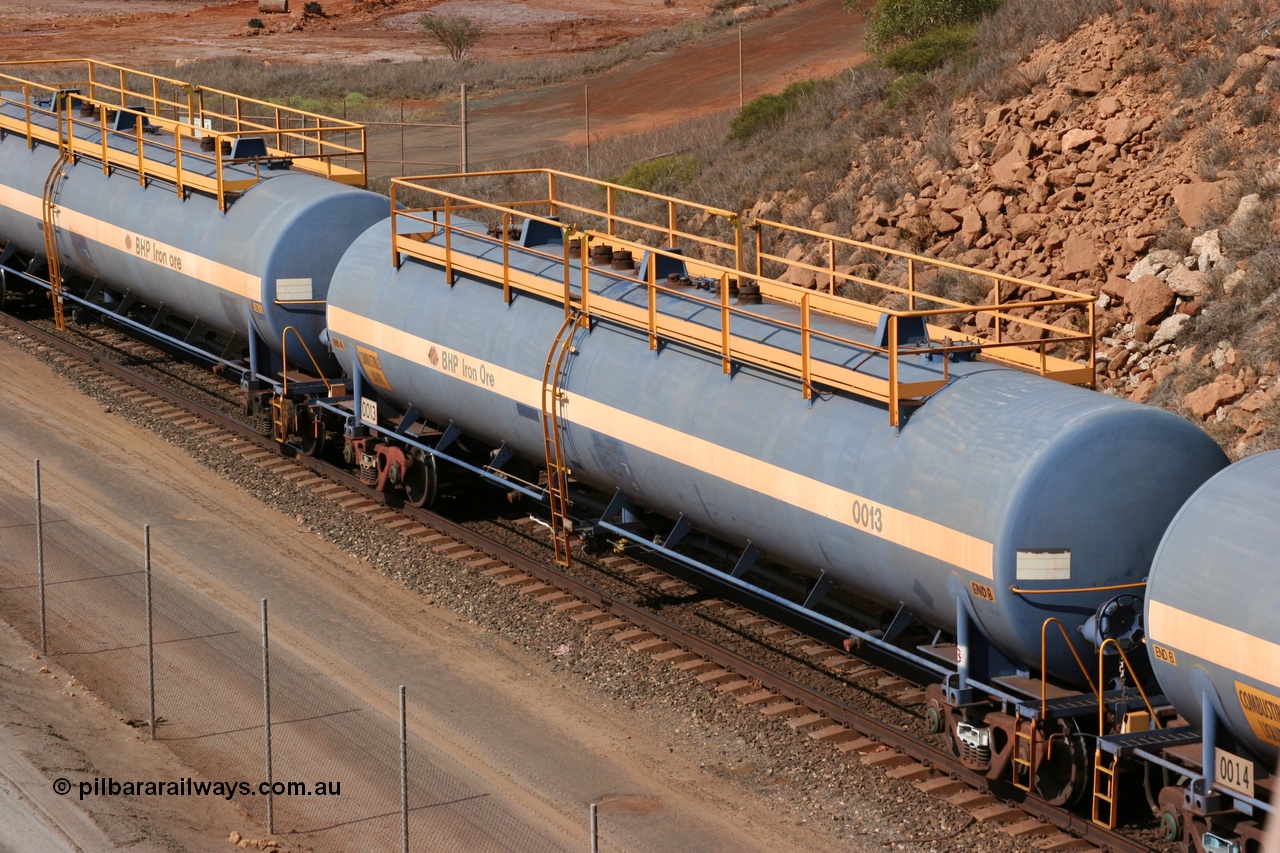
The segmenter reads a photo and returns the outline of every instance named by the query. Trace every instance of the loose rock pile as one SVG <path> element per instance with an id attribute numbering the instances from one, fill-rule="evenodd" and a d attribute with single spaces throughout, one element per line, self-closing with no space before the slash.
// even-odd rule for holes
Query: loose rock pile
<path id="1" fill-rule="evenodd" d="M 1252 262 L 1279 247 L 1275 200 L 1280 181 L 1268 118 L 1280 102 L 1280 50 L 1275 33 L 1248 40 L 1258 21 L 1236 19 L 1231 33 L 1197 33 L 1207 75 L 1225 72 L 1225 79 L 1190 96 L 1153 57 L 1145 15 L 1103 16 L 1061 41 L 1042 45 L 1019 68 L 1031 91 L 990 107 L 973 97 L 951 106 L 950 134 L 941 145 L 935 132 L 898 140 L 891 159 L 866 147 L 835 194 L 815 202 L 792 191 L 764 199 L 749 212 L 870 243 L 913 251 L 1097 296 L 1098 386 L 1109 393 L 1166 406 L 1204 423 L 1237 456 L 1280 445 L 1280 346 L 1276 345 L 1280 307 L 1264 300 L 1277 289 L 1267 266 Z M 792 246 L 788 260 L 822 264 L 826 247 L 815 244 Z M 891 281 L 897 270 L 864 269 L 855 254 L 839 269 Z M 1229 340 L 1209 339 L 1233 310 L 1243 312 Z M 819 286 L 812 274 L 794 266 L 785 277 L 797 286 Z M 899 194 L 851 189 L 885 185 L 889 173 L 905 190 Z M 841 203 L 852 208 L 850 228 L 827 214 Z M 1264 294 L 1263 305 L 1241 304 L 1244 292 Z M 968 319 L 964 331 L 981 329 L 982 316 Z M 933 115 L 929 127 L 948 126 Z"/>

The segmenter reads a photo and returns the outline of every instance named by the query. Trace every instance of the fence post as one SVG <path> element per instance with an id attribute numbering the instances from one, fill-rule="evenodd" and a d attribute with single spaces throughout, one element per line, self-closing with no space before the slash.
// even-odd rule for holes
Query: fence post
<path id="1" fill-rule="evenodd" d="M 43 540 L 42 501 L 41 490 L 40 459 L 35 459 L 34 464 L 36 515 L 36 534 L 38 581 L 39 616 L 41 655 L 47 655 L 45 579 Z"/>
<path id="2" fill-rule="evenodd" d="M 151 560 L 151 549 L 149 525 L 144 525 L 144 559 L 145 597 L 147 632 L 147 651 L 149 695 L 149 720 L 150 736 L 152 740 L 156 739 L 156 708 L 154 652 L 153 610 Z"/>
<path id="3" fill-rule="evenodd" d="M 591 853 L 598 853 L 598 834 L 597 803 L 590 803 L 590 849 Z"/>
<path id="4" fill-rule="evenodd" d="M 466 173 L 469 169 L 468 106 L 467 85 L 461 83 L 460 106 L 460 171 Z"/>
<path id="5" fill-rule="evenodd" d="M 272 778 L 272 750 L 271 729 L 268 618 L 268 606 L 266 598 L 261 598 L 261 625 L 265 735 L 266 781 L 268 785 L 267 806 L 267 827 L 269 835 L 274 833 L 273 794 L 271 790 Z"/>
<path id="6" fill-rule="evenodd" d="M 401 803 L 402 831 L 402 853 L 409 853 L 409 831 L 407 759 L 407 724 L 405 686 L 400 684 L 399 689 L 400 735 Z"/>
<path id="7" fill-rule="evenodd" d="M 589 105 L 589 86 L 584 83 L 584 113 L 585 135 L 585 146 L 586 154 L 585 173 L 589 176 L 591 172 L 590 157 L 590 128 Z"/>

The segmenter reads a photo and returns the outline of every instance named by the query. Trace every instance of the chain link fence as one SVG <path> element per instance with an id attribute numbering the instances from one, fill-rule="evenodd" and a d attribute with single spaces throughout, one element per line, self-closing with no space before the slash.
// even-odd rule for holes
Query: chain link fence
<path id="1" fill-rule="evenodd" d="M 400 723 L 271 640 L 265 625 L 266 601 L 222 601 L 155 566 L 148 574 L 150 548 L 144 548 L 144 531 L 101 530 L 76 519 L 74 496 L 47 474 L 40 478 L 38 461 L 33 468 L 32 489 L 0 491 L 0 613 L 16 630 L 72 674 L 87 689 L 144 732 L 151 724 L 149 653 L 154 661 L 155 737 L 208 781 L 244 781 L 235 801 L 246 811 L 293 841 L 332 851 L 552 851 L 557 844 L 518 816 L 479 782 L 433 760 L 431 747 L 411 733 L 402 744 Z M 401 806 L 402 754 L 407 781 L 407 824 Z M 288 783 L 305 784 L 307 793 L 286 793 Z M 151 631 L 148 627 L 147 574 L 151 580 Z M 270 728 L 268 733 L 264 681 L 269 685 Z M 163 539 L 165 531 L 153 528 L 148 538 Z M 274 797 L 258 785 L 274 781 Z M 268 670 L 263 641 L 270 649 Z"/>

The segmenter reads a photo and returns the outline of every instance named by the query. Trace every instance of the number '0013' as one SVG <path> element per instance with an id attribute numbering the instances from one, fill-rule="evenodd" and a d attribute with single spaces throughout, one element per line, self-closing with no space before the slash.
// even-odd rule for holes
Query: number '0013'
<path id="1" fill-rule="evenodd" d="M 869 530 L 879 532 L 883 530 L 882 512 L 881 508 L 867 502 L 855 501 L 853 505 L 853 519 L 856 524 Z"/>

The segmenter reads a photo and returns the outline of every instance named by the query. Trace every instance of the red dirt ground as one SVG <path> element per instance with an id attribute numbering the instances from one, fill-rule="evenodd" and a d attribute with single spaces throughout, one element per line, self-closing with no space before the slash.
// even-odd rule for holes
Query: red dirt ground
<path id="1" fill-rule="evenodd" d="M 710 15 L 716 0 L 677 0 L 673 6 L 652 0 L 324 0 L 325 18 L 301 15 L 302 0 L 292 0 L 290 14 L 259 13 L 257 0 L 6 0 L 0 7 L 0 58 L 13 61 L 86 56 L 133 67 L 151 68 L 169 63 L 179 66 L 188 60 L 233 55 L 271 61 L 359 63 L 440 59 L 443 50 L 424 35 L 418 22 L 423 11 L 466 15 L 483 23 L 487 33 L 473 54 L 481 59 L 526 58 L 532 62 L 612 45 L 653 29 L 676 25 Z M 473 102 L 475 161 L 491 160 L 557 144 L 583 142 L 583 84 L 589 82 L 593 139 L 662 127 L 702 114 L 738 107 L 738 32 L 730 29 L 694 46 L 657 54 L 587 80 Z M 799 79 L 833 75 L 863 59 L 863 19 L 844 10 L 841 0 L 809 0 L 762 19 L 743 21 L 743 87 L 746 100 Z M 245 25 L 256 16 L 267 25 L 256 33 Z"/>

